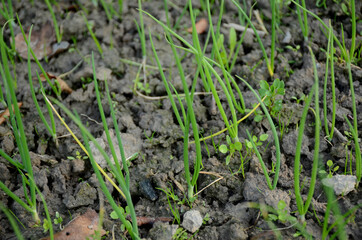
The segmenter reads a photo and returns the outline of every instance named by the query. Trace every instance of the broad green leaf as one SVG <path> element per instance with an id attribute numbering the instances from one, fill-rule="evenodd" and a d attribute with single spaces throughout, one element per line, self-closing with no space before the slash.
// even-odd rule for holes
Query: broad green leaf
<path id="1" fill-rule="evenodd" d="M 279 210 L 283 210 L 286 206 L 286 205 L 285 201 L 281 200 L 278 202 L 278 208 Z"/>
<path id="2" fill-rule="evenodd" d="M 263 116 L 262 115 L 258 115 L 254 117 L 254 121 L 256 122 L 260 122 L 263 118 Z"/>
<path id="3" fill-rule="evenodd" d="M 236 38 L 236 32 L 234 28 L 230 28 L 229 35 L 229 40 L 230 52 L 233 52 L 234 48 L 235 48 L 237 39 Z"/>
<path id="4" fill-rule="evenodd" d="M 114 219 L 118 219 L 118 216 L 116 212 L 114 211 L 112 211 L 110 215 L 111 218 Z"/>
<path id="5" fill-rule="evenodd" d="M 268 134 L 263 134 L 259 137 L 260 141 L 266 141 L 268 138 Z"/>
<path id="6" fill-rule="evenodd" d="M 218 39 L 217 44 L 217 48 L 219 52 L 221 49 L 222 49 L 224 41 L 224 36 L 225 35 L 221 34 Z"/>
<path id="7" fill-rule="evenodd" d="M 242 149 L 242 143 L 240 142 L 236 142 L 234 145 L 236 150 L 239 151 Z"/>
<path id="8" fill-rule="evenodd" d="M 228 149 L 226 145 L 223 144 L 219 146 L 219 150 L 220 152 L 225 154 L 226 153 L 228 152 Z"/>
<path id="9" fill-rule="evenodd" d="M 332 160 L 328 160 L 327 162 L 327 166 L 330 167 L 332 167 L 333 163 L 333 161 Z"/>
<path id="10" fill-rule="evenodd" d="M 261 80 L 259 84 L 260 84 L 260 88 L 262 89 L 269 90 L 269 85 L 265 80 Z"/>

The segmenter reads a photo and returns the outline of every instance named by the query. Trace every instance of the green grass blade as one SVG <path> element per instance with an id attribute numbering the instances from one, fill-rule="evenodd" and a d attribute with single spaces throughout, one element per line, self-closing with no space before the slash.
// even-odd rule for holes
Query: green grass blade
<path id="1" fill-rule="evenodd" d="M 316 111 L 315 118 L 315 133 L 314 142 L 315 140 L 314 153 L 313 160 L 311 177 L 309 190 L 306 201 L 304 205 L 304 213 L 300 215 L 304 216 L 307 212 L 313 196 L 316 183 L 318 166 L 319 156 L 320 134 L 320 125 L 319 104 L 319 82 L 318 75 L 315 58 L 312 50 L 309 46 L 309 49 L 312 59 L 314 73 L 315 83 L 315 113 Z"/>

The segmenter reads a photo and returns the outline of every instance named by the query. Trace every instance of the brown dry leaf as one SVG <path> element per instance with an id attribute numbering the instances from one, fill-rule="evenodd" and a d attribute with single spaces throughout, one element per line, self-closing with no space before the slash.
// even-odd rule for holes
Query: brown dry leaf
<path id="1" fill-rule="evenodd" d="M 69 87 L 69 85 L 63 80 L 59 77 L 58 77 L 55 75 L 50 73 L 46 73 L 50 80 L 52 79 L 56 79 L 58 82 L 60 86 L 61 91 L 63 92 L 63 91 L 70 94 L 71 92 L 72 94 L 73 89 Z M 40 76 L 40 80 L 42 81 L 46 81 L 46 79 L 44 75 L 45 74 L 41 74 Z"/>
<path id="2" fill-rule="evenodd" d="M 7 108 L 6 110 L 1 113 L 0 114 L 0 125 L 6 121 L 6 120 L 10 115 L 9 109 Z M 22 106 L 22 102 L 18 102 L 18 107 L 20 108 Z"/>
<path id="3" fill-rule="evenodd" d="M 54 240 L 84 240 L 92 237 L 90 236 L 94 234 L 98 227 L 99 221 L 99 217 L 97 213 L 93 210 L 92 209 L 88 209 L 84 214 L 76 218 L 70 222 L 65 227 L 62 231 L 55 234 L 54 235 Z M 103 236 L 106 232 L 102 229 L 100 229 L 100 236 Z M 46 238 L 42 238 L 41 240 L 50 240 L 50 236 Z"/>
<path id="4" fill-rule="evenodd" d="M 31 41 L 30 45 L 34 52 L 39 61 L 40 60 L 47 56 L 51 55 L 53 51 L 52 49 L 52 45 L 51 44 L 56 41 L 54 29 L 51 23 L 49 21 L 43 25 L 41 29 L 36 31 L 32 31 L 31 36 Z M 15 47 L 17 51 L 22 58 L 26 59 L 28 58 L 27 51 L 27 47 L 26 42 L 23 37 L 22 33 L 20 33 L 16 35 L 15 40 Z M 27 32 L 26 36 L 28 39 L 28 34 Z M 33 59 L 32 55 L 30 59 Z"/>
<path id="5" fill-rule="evenodd" d="M 197 34 L 201 34 L 203 33 L 207 30 L 208 26 L 208 20 L 205 18 L 203 18 L 199 20 L 195 25 Z M 192 27 L 191 27 L 186 30 L 190 33 L 192 33 Z"/>

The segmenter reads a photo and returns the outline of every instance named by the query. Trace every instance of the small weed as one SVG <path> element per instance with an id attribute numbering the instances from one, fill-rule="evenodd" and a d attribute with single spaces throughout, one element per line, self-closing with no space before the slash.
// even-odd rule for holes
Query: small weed
<path id="1" fill-rule="evenodd" d="M 328 172 L 327 178 L 332 178 L 333 174 L 337 172 L 339 168 L 339 166 L 335 166 L 337 165 L 331 160 L 328 160 L 326 164 L 327 164 L 328 168 Z M 323 174 L 327 174 L 327 172 L 324 170 L 320 170 L 319 173 L 325 175 Z"/>
<path id="2" fill-rule="evenodd" d="M 257 147 L 262 145 L 264 141 L 265 142 L 268 139 L 269 135 L 267 134 L 262 134 L 259 138 L 259 140 L 257 136 L 253 135 L 252 138 L 252 139 L 254 143 Z M 253 151 L 253 146 L 251 142 L 249 140 L 245 139 L 245 144 L 247 148 L 248 152 L 253 152 L 254 150 Z"/>
<path id="3" fill-rule="evenodd" d="M 226 138 L 227 141 L 227 145 L 223 144 L 219 146 L 219 150 L 220 152 L 225 154 L 229 152 L 228 156 L 226 158 L 226 165 L 228 165 L 229 164 L 231 159 L 236 151 L 238 151 L 240 152 L 242 148 L 242 143 L 240 142 L 235 142 L 233 143 L 230 138 L 228 134 Z M 241 156 L 241 153 L 240 154 Z"/>
<path id="4" fill-rule="evenodd" d="M 181 220 L 179 211 L 177 205 L 182 205 L 185 201 L 186 200 L 181 201 L 177 195 L 176 196 L 173 189 L 171 185 L 171 188 L 166 188 L 166 190 L 165 190 L 161 188 L 155 188 L 162 191 L 166 194 L 166 195 L 169 206 L 174 218 L 178 224 L 181 224 Z M 173 201 L 173 205 L 171 201 L 171 199 Z"/>
<path id="5" fill-rule="evenodd" d="M 76 151 L 76 156 L 75 157 L 71 156 L 68 156 L 67 159 L 72 160 L 79 159 L 80 160 L 84 160 L 88 159 L 88 156 L 82 156 L 79 151 Z"/>
<path id="6" fill-rule="evenodd" d="M 59 213 L 60 212 L 56 212 L 56 218 L 54 218 L 54 224 L 59 225 L 59 227 L 61 230 L 65 227 L 62 226 L 63 220 Z"/>
<path id="7" fill-rule="evenodd" d="M 51 224 L 47 219 L 44 219 L 43 224 L 43 231 L 44 233 L 48 232 Z"/>
<path id="8" fill-rule="evenodd" d="M 130 216 L 130 210 L 128 206 L 125 207 L 125 210 L 123 207 L 119 206 L 119 208 L 124 218 L 126 219 L 129 214 Z M 112 211 L 110 215 L 111 218 L 114 219 L 119 219 L 118 215 L 117 215 L 116 211 Z M 126 228 L 125 224 L 122 224 L 121 226 L 121 230 L 123 233 L 126 229 Z M 130 221 L 126 220 L 126 224 L 127 224 L 131 225 Z"/>
<path id="9" fill-rule="evenodd" d="M 260 81 L 260 87 L 259 92 L 261 99 L 265 96 L 267 96 L 265 100 L 264 99 L 264 104 L 267 106 L 269 111 L 271 115 L 275 117 L 279 113 L 282 108 L 282 99 L 277 99 L 278 95 L 282 96 L 283 95 L 285 94 L 284 83 L 285 82 L 280 80 L 276 78 L 271 86 L 264 80 Z"/>
<path id="10" fill-rule="evenodd" d="M 287 206 L 284 200 L 280 200 L 278 203 L 277 210 L 277 215 L 275 214 L 268 214 L 268 218 L 272 221 L 276 221 L 278 220 L 284 223 L 287 221 L 289 215 L 287 210 L 286 207 Z"/>
<path id="11" fill-rule="evenodd" d="M 188 239 L 188 235 L 185 229 L 184 229 L 180 227 L 176 230 L 176 231 L 174 235 L 172 237 L 173 240 L 186 240 Z"/>

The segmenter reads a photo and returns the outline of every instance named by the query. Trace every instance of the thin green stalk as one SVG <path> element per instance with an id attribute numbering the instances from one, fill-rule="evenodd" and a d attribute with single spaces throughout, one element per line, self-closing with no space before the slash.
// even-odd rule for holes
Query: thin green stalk
<path id="1" fill-rule="evenodd" d="M 302 218 L 304 217 L 307 212 L 313 196 L 316 183 L 318 166 L 319 155 L 320 137 L 320 125 L 319 104 L 319 82 L 315 59 L 312 50 L 309 46 L 309 50 L 312 57 L 313 66 L 315 82 L 315 113 L 316 111 L 315 118 L 315 133 L 314 142 L 315 140 L 314 149 L 314 154 L 312 168 L 311 178 L 310 182 L 310 186 L 306 201 L 304 205 L 304 213 L 301 213 Z"/>
<path id="2" fill-rule="evenodd" d="M 329 136 L 331 140 L 333 137 L 334 132 L 335 128 L 336 110 L 336 100 L 335 87 L 335 83 L 334 64 L 334 42 L 332 36 L 331 39 L 331 46 L 329 59 L 330 63 L 331 70 L 330 68 L 331 74 L 331 78 L 332 96 L 332 124 Z M 333 33 L 331 29 L 331 34 L 333 37 Z M 332 27 L 331 28 L 332 30 Z"/>
<path id="3" fill-rule="evenodd" d="M 92 29 L 92 27 L 88 21 L 87 18 L 83 12 L 82 11 L 82 15 L 85 22 L 88 30 L 90 34 L 96 45 L 99 52 L 102 56 L 103 58 L 103 51 L 99 42 L 94 33 Z"/>
<path id="4" fill-rule="evenodd" d="M 351 13 L 352 29 L 351 43 L 350 54 L 350 59 L 353 63 L 354 59 L 354 55 L 356 42 L 356 23 L 355 4 L 355 0 L 350 0 Z"/>
<path id="5" fill-rule="evenodd" d="M 49 1 L 50 0 L 45 0 L 45 2 L 49 10 L 52 17 L 53 22 L 56 35 L 57 41 L 59 44 L 61 41 L 61 39 L 62 37 L 59 31 L 58 23 L 57 22 L 56 17 L 54 13 L 53 9 Z"/>
<path id="6" fill-rule="evenodd" d="M 24 240 L 24 238 L 21 233 L 19 228 L 14 218 L 7 208 L 4 206 L 2 202 L 0 202 L 0 209 L 5 215 L 8 219 L 12 228 L 13 229 L 16 236 L 18 240 Z"/>
<path id="7" fill-rule="evenodd" d="M 3 79 L 4 85 L 6 90 L 6 94 L 7 104 L 10 109 L 9 109 L 11 124 L 13 128 L 13 133 L 15 137 L 17 145 L 18 146 L 22 162 L 23 163 L 29 179 L 33 179 L 32 163 L 30 158 L 29 151 L 27 143 L 21 116 L 17 100 L 15 93 L 14 82 L 10 73 L 8 63 L 7 54 L 4 46 L 5 46 L 2 33 L 0 33 L 0 43 L 2 62 L 5 75 L 5 79 Z M 31 199 L 31 205 L 33 217 L 35 221 L 39 221 L 39 217 L 36 210 L 36 195 L 35 188 L 34 184 L 29 184 Z M 14 113 L 12 110 L 13 107 Z M 26 189 L 23 190 L 26 191 Z"/>
<path id="8" fill-rule="evenodd" d="M 17 15 L 17 19 L 23 36 L 25 42 L 26 42 L 28 49 L 33 57 L 34 61 L 36 62 L 42 73 L 46 79 L 46 80 L 52 89 L 53 91 L 56 95 L 58 99 L 61 99 L 61 92 L 59 91 L 58 90 L 50 80 L 47 73 L 46 72 L 39 61 L 30 45 L 30 44 L 27 38 L 26 39 L 26 35 L 22 25 L 18 16 Z"/>
<path id="9" fill-rule="evenodd" d="M 328 111 L 327 104 L 327 88 L 328 76 L 329 70 L 328 72 L 330 60 L 329 62 L 329 60 L 331 56 L 330 52 L 331 46 L 333 40 L 332 36 L 332 32 L 330 28 L 329 30 L 328 45 L 326 55 L 327 55 L 325 71 L 324 85 L 323 92 L 323 104 L 324 122 L 325 132 L 329 139 L 330 142 L 332 138 L 329 131 L 328 121 L 327 114 L 327 109 Z"/>
<path id="10" fill-rule="evenodd" d="M 112 116 L 113 124 L 116 125 L 116 132 L 117 136 L 118 144 L 121 154 L 123 166 L 125 170 L 126 174 L 126 179 L 124 179 L 122 172 L 114 147 L 112 140 L 110 136 L 108 127 L 103 108 L 101 101 L 100 94 L 96 77 L 96 73 L 94 59 L 94 55 L 92 51 L 92 65 L 94 82 L 98 105 L 99 110 L 106 135 L 107 139 L 113 158 L 116 169 L 115 169 L 121 177 L 120 183 L 123 191 L 126 196 L 127 205 L 128 205 L 130 209 L 133 226 L 133 231 L 138 235 L 137 221 L 132 200 L 130 196 L 129 189 L 129 173 L 124 152 L 117 122 L 115 118 L 114 110 L 112 106 L 111 99 L 109 93 L 109 89 L 107 92 L 107 96 L 109 103 Z M 107 88 L 108 90 L 108 85 Z"/>
<path id="11" fill-rule="evenodd" d="M 118 4 L 119 6 L 118 11 L 119 19 L 122 20 L 123 10 L 123 0 L 118 0 Z"/>
<path id="12" fill-rule="evenodd" d="M 19 169 L 24 169 L 24 168 L 23 164 L 19 163 L 19 162 L 14 160 L 7 154 L 1 149 L 0 150 L 0 156 L 1 156 L 6 160 L 12 165 Z"/>
<path id="13" fill-rule="evenodd" d="M 276 0 L 270 0 L 272 14 L 271 31 L 271 48 L 270 63 L 272 72 L 274 73 L 274 63 L 275 51 L 276 33 L 276 23 L 278 15 L 276 11 Z"/>
<path id="14" fill-rule="evenodd" d="M 268 171 L 262 158 L 252 138 L 248 130 L 246 128 L 246 132 L 255 152 L 256 155 L 259 160 L 259 164 L 260 163 L 265 177 L 267 182 L 268 187 L 271 189 L 273 189 L 272 183 L 271 183 Z"/>
<path id="15" fill-rule="evenodd" d="M 31 70 L 31 66 L 30 47 L 28 49 L 28 74 L 29 84 L 32 96 L 32 98 L 39 116 L 41 119 L 46 128 L 51 135 L 54 141 L 56 141 L 56 133 L 54 120 L 52 111 L 48 109 L 48 112 L 52 123 L 52 127 L 50 127 L 43 114 L 41 110 L 36 97 L 34 88 L 33 83 Z M 30 43 L 31 39 L 32 25 L 29 32 L 28 42 Z M 40 81 L 40 77 L 37 71 L 37 76 Z"/>
<path id="16" fill-rule="evenodd" d="M 232 0 L 232 1 L 238 9 L 243 15 L 253 30 L 259 44 L 263 54 L 263 56 L 266 62 L 269 73 L 269 74 L 272 78 L 274 74 L 272 64 L 271 66 L 271 62 L 268 57 L 266 51 L 259 35 L 255 27 L 248 16 L 240 6 L 236 0 Z"/>
<path id="17" fill-rule="evenodd" d="M 304 130 L 305 128 L 305 124 L 309 108 L 315 92 L 316 84 L 314 84 L 309 94 L 305 103 L 305 107 L 304 107 L 299 125 L 299 131 L 296 145 L 296 149 L 294 163 L 294 185 L 296 200 L 298 211 L 301 214 L 305 212 L 304 210 L 304 206 L 300 190 L 300 162 L 302 143 Z"/>
<path id="18" fill-rule="evenodd" d="M 141 46 L 143 59 L 145 59 L 147 55 L 146 45 L 145 34 L 143 18 L 142 7 L 142 1 L 140 0 L 138 0 L 139 15 L 139 19 L 140 23 L 139 24 L 140 29 L 139 34 L 141 42 Z"/>
<path id="19" fill-rule="evenodd" d="M 355 149 L 356 157 L 355 155 L 356 161 L 356 176 L 358 181 L 358 185 L 361 179 L 362 171 L 362 169 L 361 152 L 359 143 L 358 138 L 358 134 L 355 130 L 353 126 L 351 124 L 346 116 L 344 116 L 348 124 L 354 140 L 355 145 Z"/>
<path id="20" fill-rule="evenodd" d="M 102 6 L 105 11 L 108 21 L 111 22 L 112 20 L 112 16 L 108 8 L 107 4 L 104 0 L 100 0 Z"/>
<path id="21" fill-rule="evenodd" d="M 263 111 L 267 118 L 271 128 L 273 134 L 275 147 L 276 149 L 276 162 L 275 175 L 273 181 L 272 189 L 275 189 L 278 181 L 280 169 L 280 149 L 279 138 L 277 133 L 276 128 L 270 115 L 267 108 L 258 94 L 244 79 L 238 76 L 236 77 L 238 78 L 246 84 L 248 88 L 252 91 L 254 95 L 257 99 L 260 104 L 261 108 L 262 106 Z"/>
<path id="22" fill-rule="evenodd" d="M 132 206 L 132 199 L 129 192 L 129 188 L 127 187 L 125 182 L 123 176 L 119 176 L 123 173 L 119 173 L 112 162 L 111 162 L 109 157 L 102 147 L 101 147 L 92 134 L 90 134 L 86 127 L 83 125 L 78 116 L 75 115 L 61 103 L 57 99 L 51 98 L 53 102 L 55 102 L 65 113 L 79 128 L 81 130 L 84 141 L 89 157 L 102 189 L 112 207 L 117 213 L 122 222 L 126 227 L 129 232 L 134 239 L 138 239 L 138 228 L 136 227 L 137 223 L 136 221 L 133 221 L 133 227 L 127 224 L 112 196 L 109 192 L 106 186 L 95 161 L 92 153 L 89 146 L 88 139 L 90 139 L 106 161 L 109 167 L 120 185 L 127 203 L 130 207 L 131 212 Z M 134 236 L 137 231 L 137 237 Z M 134 229 L 137 228 L 137 230 Z"/>
<path id="23" fill-rule="evenodd" d="M 96 175 L 101 188 L 107 199 L 112 207 L 112 208 L 116 213 L 118 217 L 125 226 L 130 235 L 131 235 L 132 239 L 139 239 L 138 229 L 137 227 L 135 228 L 131 226 L 131 225 L 124 216 L 120 210 L 112 195 L 109 191 L 101 174 L 96 165 L 89 143 L 87 130 L 84 128 L 80 127 L 85 146 L 89 154 L 89 158 L 91 162 L 93 168 Z M 132 200 L 129 194 L 125 193 L 126 195 L 127 200 Z"/>
<path id="24" fill-rule="evenodd" d="M 211 14 L 209 3 L 209 1 L 206 1 L 206 3 L 208 14 L 210 29 L 211 35 L 213 40 L 213 44 L 217 58 L 225 80 L 227 88 L 223 89 L 229 100 L 230 97 L 232 101 L 228 101 L 228 104 L 231 112 L 234 125 L 233 128 L 233 132 L 231 136 L 235 142 L 236 140 L 237 142 L 237 135 L 238 137 L 237 130 L 237 121 L 236 112 L 234 106 L 235 105 L 237 105 L 236 100 L 231 87 L 226 68 L 225 67 L 219 51 L 217 45 L 218 39 L 217 39 L 213 29 Z M 222 0 L 221 4 L 223 5 L 224 1 Z M 222 12 L 219 14 L 222 15 Z M 196 31 L 195 34 L 196 36 Z"/>
<path id="25" fill-rule="evenodd" d="M 173 97 L 167 81 L 165 76 L 160 62 L 156 51 L 153 43 L 152 38 L 151 32 L 150 31 L 149 36 L 151 45 L 154 55 L 156 61 L 159 68 L 159 72 L 161 76 L 163 82 L 166 89 L 167 94 L 171 103 L 173 110 L 180 126 L 183 132 L 185 128 L 181 119 L 180 115 Z"/>

